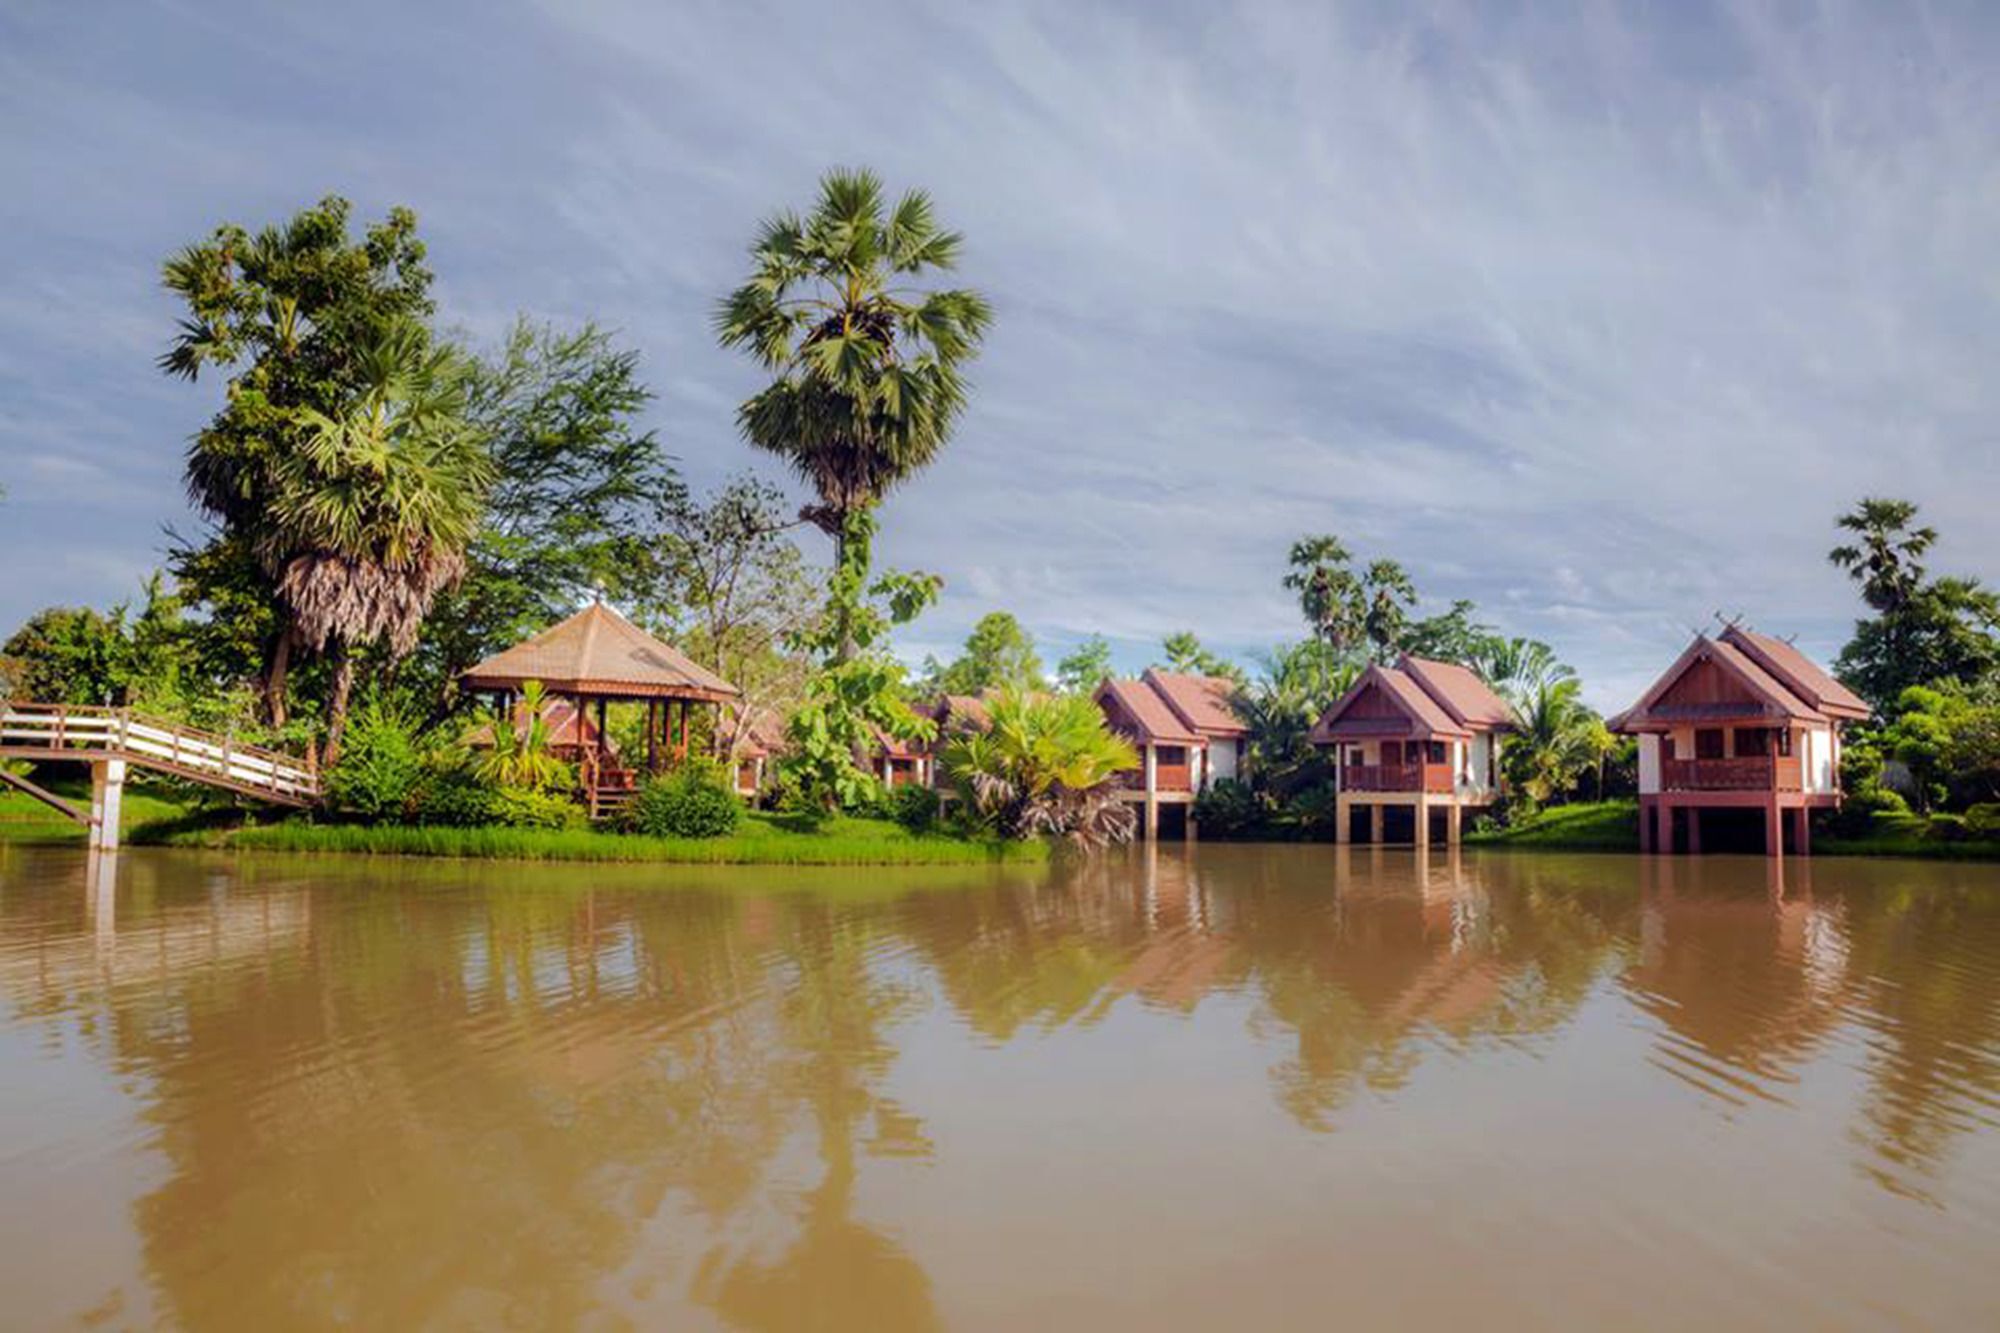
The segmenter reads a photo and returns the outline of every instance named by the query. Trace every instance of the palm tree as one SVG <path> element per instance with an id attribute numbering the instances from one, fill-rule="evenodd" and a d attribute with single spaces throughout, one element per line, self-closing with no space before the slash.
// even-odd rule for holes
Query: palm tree
<path id="1" fill-rule="evenodd" d="M 1523 710 L 1529 701 L 1556 681 L 1576 679 L 1574 670 L 1559 660 L 1550 646 L 1538 640 L 1518 638 L 1492 639 L 1470 664 L 1505 698 L 1519 710 Z"/>
<path id="2" fill-rule="evenodd" d="M 544 713 L 545 696 L 543 683 L 535 679 L 524 683 L 521 697 L 513 716 L 491 725 L 493 743 L 490 751 L 474 764 L 474 773 L 483 780 L 499 786 L 530 790 L 541 790 L 567 786 L 571 780 L 570 768 L 551 753 L 552 733 Z"/>
<path id="3" fill-rule="evenodd" d="M 1859 544 L 1842 544 L 1829 552 L 1828 561 L 1847 572 L 1861 586 L 1865 602 L 1879 613 L 1892 614 L 1906 608 L 1923 585 L 1926 570 L 1920 559 L 1937 540 L 1936 530 L 1927 526 L 1911 529 L 1919 507 L 1910 501 L 1882 498 L 1865 498 L 1851 512 L 1836 519 L 1838 527 L 1859 535 Z"/>
<path id="4" fill-rule="evenodd" d="M 722 346 L 747 350 L 774 379 L 739 408 L 738 425 L 748 442 L 785 460 L 819 497 L 800 514 L 834 537 L 837 550 L 857 539 L 849 520 L 937 458 L 967 403 L 964 366 L 976 355 L 992 315 L 985 299 L 973 290 L 918 291 L 900 281 L 954 268 L 963 238 L 938 226 L 929 195 L 913 190 L 888 208 L 881 180 L 870 171 L 837 169 L 822 178 L 818 202 L 807 218 L 783 212 L 765 221 L 752 251 L 755 271 L 716 310 L 715 327 Z"/>
<path id="5" fill-rule="evenodd" d="M 393 663 L 413 650 L 424 618 L 439 593 L 457 582 L 465 570 L 465 550 L 478 525 L 493 471 L 482 441 L 462 416 L 461 367 L 454 353 L 429 347 L 418 326 L 394 327 L 361 353 L 363 391 L 339 418 L 311 408 L 299 409 L 304 445 L 277 460 L 276 497 L 259 548 L 301 642 L 332 659 L 333 677 L 328 717 L 327 762 L 336 760 L 348 710 L 357 645 L 386 642 Z"/>
<path id="6" fill-rule="evenodd" d="M 1108 730 L 1098 707 L 1089 696 L 1033 694 L 1007 690 L 992 701 L 987 731 L 964 734 L 946 745 L 941 761 L 971 810 L 1009 836 L 1065 836 L 1085 844 L 1130 840 L 1134 826 L 1133 811 L 1110 786 L 1115 774 L 1138 766 L 1139 757 L 1130 743 Z"/>
<path id="7" fill-rule="evenodd" d="M 1534 805 L 1544 804 L 1568 788 L 1598 760 L 1599 751 L 1595 736 L 1603 727 L 1593 711 L 1581 702 L 1579 682 L 1572 676 L 1543 677 L 1514 702 L 1521 725 L 1503 753 L 1511 784 Z"/>

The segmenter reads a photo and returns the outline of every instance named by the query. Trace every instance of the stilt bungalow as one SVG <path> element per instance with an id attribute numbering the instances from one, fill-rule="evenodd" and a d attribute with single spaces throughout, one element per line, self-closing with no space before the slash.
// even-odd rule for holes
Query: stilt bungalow
<path id="1" fill-rule="evenodd" d="M 876 747 L 871 758 L 875 776 L 892 789 L 913 785 L 931 786 L 935 767 L 930 741 L 904 740 L 876 728 Z"/>
<path id="2" fill-rule="evenodd" d="M 1609 721 L 1611 729 L 1638 737 L 1641 851 L 1702 850 L 1704 818 L 1755 816 L 1761 824 L 1764 852 L 1779 856 L 1785 851 L 1787 822 L 1795 850 L 1810 853 L 1810 812 L 1839 805 L 1840 726 L 1869 717 L 1868 705 L 1787 642 L 1731 624 L 1716 638 L 1700 634 L 1637 703 Z"/>
<path id="3" fill-rule="evenodd" d="M 691 710 L 699 706 L 720 706 L 740 697 L 736 688 L 669 645 L 648 634 L 600 602 L 471 668 L 459 677 L 464 689 L 497 697 L 504 715 L 512 713 L 513 701 L 529 681 L 539 681 L 547 694 L 572 704 L 577 714 L 587 717 L 592 743 L 577 755 L 579 784 L 593 819 L 621 810 L 636 792 L 643 771 L 659 771 L 689 753 Z M 607 706 L 611 703 L 644 704 L 643 753 L 628 756 L 614 754 L 607 737 Z"/>
<path id="4" fill-rule="evenodd" d="M 1501 796 L 1500 758 L 1504 736 L 1518 725 L 1512 709 L 1476 673 L 1462 666 L 1406 655 L 1393 666 L 1370 665 L 1347 693 L 1317 721 L 1309 737 L 1315 746 L 1333 752 L 1336 777 L 1336 841 L 1353 841 L 1356 820 L 1365 816 L 1368 842 L 1429 843 L 1441 832 L 1448 845 L 1460 842 L 1465 811 L 1487 808 Z"/>
<path id="5" fill-rule="evenodd" d="M 1206 740 L 1196 728 L 1183 720 L 1153 683 L 1144 680 L 1105 679 L 1094 695 L 1110 729 L 1128 739 L 1140 753 L 1140 766 L 1116 776 L 1123 798 L 1141 806 L 1140 830 L 1146 839 L 1159 837 L 1164 823 L 1190 839 L 1196 832 L 1191 806 L 1200 784 Z"/>
<path id="6" fill-rule="evenodd" d="M 927 747 L 927 781 L 948 803 L 953 797 L 952 783 L 942 761 L 945 747 L 957 738 L 989 730 L 991 723 L 988 702 L 990 692 L 977 695 L 943 695 L 923 710 L 936 726 L 936 734 Z"/>
<path id="7" fill-rule="evenodd" d="M 1229 678 L 1167 672 L 1149 668 L 1140 679 L 1163 699 L 1178 719 L 1202 739 L 1194 788 L 1200 792 L 1218 780 L 1238 778 L 1244 771 L 1249 729 L 1232 704 L 1238 685 Z"/>

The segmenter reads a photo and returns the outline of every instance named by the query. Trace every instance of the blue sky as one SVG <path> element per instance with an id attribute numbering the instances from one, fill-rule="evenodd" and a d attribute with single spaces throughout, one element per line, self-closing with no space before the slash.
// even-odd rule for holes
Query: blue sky
<path id="1" fill-rule="evenodd" d="M 182 450 L 219 390 L 167 381 L 153 369 L 177 313 L 157 283 L 160 259 L 225 220 L 255 225 L 337 192 L 369 218 L 400 202 L 419 211 L 445 321 L 476 341 L 494 338 L 516 315 L 610 325 L 642 353 L 660 433 L 698 485 L 753 464 L 731 421 L 755 371 L 711 342 L 710 304 L 738 278 L 756 220 L 781 205 L 806 203 L 825 166 L 858 163 L 932 191 L 946 219 L 970 237 L 962 274 L 998 305 L 972 412 L 948 456 L 886 508 L 884 558 L 946 576 L 945 601 L 906 638 L 911 655 L 947 648 L 986 609 L 1013 609 L 1055 654 L 1085 633 L 1104 632 L 1131 666 L 1180 627 L 1238 655 L 1299 633 L 1278 577 L 1291 538 L 1323 530 L 1405 563 L 1434 604 L 1469 596 L 1503 630 L 1546 638 L 1585 673 L 1594 703 L 1620 707 L 1713 611 L 1737 612 L 1826 656 L 1843 640 L 1855 603 L 1824 557 L 1834 513 L 1869 491 L 1913 497 L 1945 534 L 1936 566 L 2000 579 L 1987 519 L 2000 499 L 2000 98 L 2000 11 L 1967 6 L 1610 4 L 1050 4 L 458 3 L 274 6 L 202 2 L 109 7 L 0 5 L 0 512 L 0 629 L 50 601 L 105 603 L 130 593 L 159 559 L 164 525 L 189 523 L 178 481 Z"/>

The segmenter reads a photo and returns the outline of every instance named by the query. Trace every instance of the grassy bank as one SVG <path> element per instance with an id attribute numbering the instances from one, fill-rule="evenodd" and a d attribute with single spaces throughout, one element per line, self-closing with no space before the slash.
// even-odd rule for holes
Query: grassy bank
<path id="1" fill-rule="evenodd" d="M 710 839 L 659 838 L 591 830 L 330 825 L 294 821 L 232 829 L 177 829 L 156 839 L 168 845 L 294 852 L 492 859 L 764 865 L 925 865 L 1044 860 L 1048 853 L 1046 844 L 915 834 L 890 821 L 836 818 L 809 825 L 787 817 L 751 813 L 733 835 Z M 149 841 L 143 828 L 135 833 L 134 842 Z"/>
<path id="2" fill-rule="evenodd" d="M 868 865 L 934 865 L 1042 861 L 1049 855 L 1046 844 L 914 833 L 890 821 L 839 817 L 820 821 L 761 813 L 748 814 L 734 835 L 713 839 L 654 838 L 592 830 L 544 830 L 500 827 L 464 828 L 316 824 L 300 818 L 265 824 L 243 824 L 228 810 L 207 809 L 163 795 L 129 788 L 124 801 L 123 837 L 128 844 L 292 852 L 520 860 L 813 866 Z M 0 795 L 0 841 L 31 843 L 82 842 L 82 828 L 22 794 Z"/>
<path id="3" fill-rule="evenodd" d="M 1466 843 L 1493 847 L 1547 850 L 1636 851 L 1638 847 L 1638 804 L 1628 800 L 1551 807 L 1510 828 L 1467 834 Z M 2000 859 L 2000 841 L 1971 839 L 1953 834 L 1946 823 L 1927 824 L 1919 818 L 1878 819 L 1875 828 L 1864 835 L 1837 835 L 1823 830 L 1815 833 L 1812 849 L 1815 855 L 1988 861 Z"/>

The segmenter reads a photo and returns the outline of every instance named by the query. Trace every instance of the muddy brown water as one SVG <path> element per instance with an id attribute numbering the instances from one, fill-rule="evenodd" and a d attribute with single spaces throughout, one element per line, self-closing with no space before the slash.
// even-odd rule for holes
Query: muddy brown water
<path id="1" fill-rule="evenodd" d="M 0 848 L 0 1328 L 1077 1329 L 2000 1327 L 2000 868 L 1859 861 L 1600 857 L 1211 846 L 1127 854 L 1050 869 L 821 872 L 241 858 L 131 850 L 94 870 L 80 851 Z"/>

